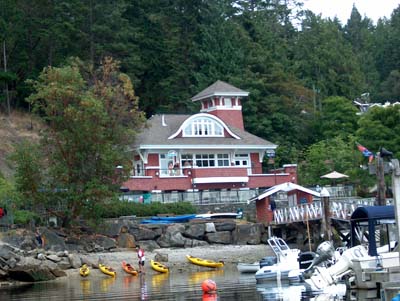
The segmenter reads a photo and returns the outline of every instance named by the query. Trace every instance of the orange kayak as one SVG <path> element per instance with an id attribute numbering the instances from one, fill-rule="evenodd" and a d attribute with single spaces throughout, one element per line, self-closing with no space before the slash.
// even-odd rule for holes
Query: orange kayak
<path id="1" fill-rule="evenodd" d="M 123 270 L 127 273 L 135 276 L 138 275 L 138 271 L 130 264 L 125 262 L 126 261 L 122 261 L 122 266 Z"/>

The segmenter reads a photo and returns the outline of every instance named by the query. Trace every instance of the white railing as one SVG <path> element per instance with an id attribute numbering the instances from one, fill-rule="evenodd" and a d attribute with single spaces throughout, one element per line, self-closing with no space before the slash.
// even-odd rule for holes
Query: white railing
<path id="1" fill-rule="evenodd" d="M 352 214 L 358 207 L 363 206 L 374 206 L 376 201 L 375 198 L 365 198 L 361 199 L 351 198 L 353 199 L 335 200 L 329 200 L 330 208 L 330 217 L 338 219 L 349 220 Z M 386 199 L 386 204 L 389 205 L 393 204 L 393 199 Z"/>
<path id="2" fill-rule="evenodd" d="M 322 217 L 322 206 L 320 201 L 316 201 L 309 204 L 303 204 L 295 206 L 283 208 L 279 208 L 274 211 L 274 222 L 277 224 L 296 222 L 306 221 L 307 220 L 318 219 Z"/>

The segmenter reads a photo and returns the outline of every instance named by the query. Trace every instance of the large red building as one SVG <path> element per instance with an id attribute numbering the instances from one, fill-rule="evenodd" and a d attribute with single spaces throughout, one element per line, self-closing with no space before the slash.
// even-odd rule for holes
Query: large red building
<path id="1" fill-rule="evenodd" d="M 193 115 L 185 115 L 169 114 L 152 116 L 148 121 L 146 126 L 138 136 L 132 149 L 133 153 L 133 169 L 131 178 L 123 185 L 132 192 L 151 192 L 207 190 L 230 190 L 252 188 L 265 188 L 286 182 L 297 183 L 296 165 L 288 165 L 269 173 L 263 173 L 262 164 L 266 156 L 275 153 L 277 145 L 251 134 L 244 129 L 241 100 L 250 94 L 222 81 L 218 81 L 213 84 L 193 97 L 192 101 L 201 103 L 201 111 Z"/>

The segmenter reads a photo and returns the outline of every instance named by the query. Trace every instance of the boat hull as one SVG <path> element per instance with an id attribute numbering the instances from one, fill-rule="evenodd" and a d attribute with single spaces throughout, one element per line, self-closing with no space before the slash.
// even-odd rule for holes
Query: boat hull
<path id="1" fill-rule="evenodd" d="M 260 268 L 260 266 L 258 262 L 254 263 L 239 263 L 237 264 L 237 268 L 240 273 L 256 273 Z"/>
<path id="2" fill-rule="evenodd" d="M 163 273 L 168 273 L 169 269 L 168 267 L 163 264 L 159 262 L 157 262 L 153 260 L 150 261 L 150 262 L 152 269 L 158 272 Z"/>
<path id="3" fill-rule="evenodd" d="M 130 264 L 125 262 L 124 260 L 122 263 L 122 267 L 125 272 L 129 274 L 134 276 L 138 275 L 138 271 L 131 265 Z"/>
<path id="4" fill-rule="evenodd" d="M 90 274 L 90 270 L 88 266 L 85 263 L 79 270 L 79 272 L 82 277 L 86 277 Z"/>
<path id="5" fill-rule="evenodd" d="M 221 261 L 218 262 L 210 260 L 203 259 L 191 256 L 192 255 L 186 255 L 187 259 L 192 263 L 196 265 L 213 268 L 220 268 L 224 266 L 224 263 Z"/>
<path id="6" fill-rule="evenodd" d="M 109 276 L 115 277 L 116 275 L 116 271 L 111 268 L 111 267 L 101 264 L 99 264 L 99 267 L 100 271 Z"/>

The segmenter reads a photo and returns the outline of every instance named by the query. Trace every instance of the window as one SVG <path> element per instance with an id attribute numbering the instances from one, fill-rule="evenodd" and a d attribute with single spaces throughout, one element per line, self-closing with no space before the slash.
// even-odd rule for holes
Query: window
<path id="1" fill-rule="evenodd" d="M 226 107 L 230 107 L 228 108 L 232 107 L 232 102 L 231 98 L 224 98 L 224 106 Z"/>
<path id="2" fill-rule="evenodd" d="M 181 164 L 182 168 L 191 168 L 193 165 L 193 155 L 191 154 L 182 154 L 181 157 Z"/>
<path id="3" fill-rule="evenodd" d="M 236 166 L 242 166 L 246 167 L 249 166 L 249 155 L 247 154 L 236 154 L 234 159 L 235 165 Z"/>
<path id="4" fill-rule="evenodd" d="M 142 176 L 146 175 L 144 173 L 144 169 L 143 162 L 141 161 L 134 161 L 133 164 L 133 171 L 132 175 L 137 176 Z"/>
<path id="5" fill-rule="evenodd" d="M 159 155 L 160 169 L 160 175 L 165 176 L 173 176 L 180 175 L 180 167 L 175 155 L 173 156 L 166 154 L 161 154 Z"/>
<path id="6" fill-rule="evenodd" d="M 199 167 L 214 167 L 215 165 L 215 155 L 213 154 L 196 154 L 195 157 L 196 161 L 196 166 Z"/>
<path id="7" fill-rule="evenodd" d="M 227 154 L 218 154 L 217 157 L 217 165 L 220 166 L 230 166 L 229 159 L 229 155 Z"/>
<path id="8" fill-rule="evenodd" d="M 221 124 L 220 124 L 216 121 L 210 118 L 209 118 L 201 117 L 203 118 L 199 118 L 195 119 L 186 126 L 183 131 L 183 137 L 198 136 L 223 136 L 223 128 Z"/>

